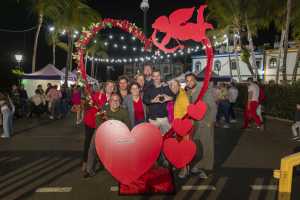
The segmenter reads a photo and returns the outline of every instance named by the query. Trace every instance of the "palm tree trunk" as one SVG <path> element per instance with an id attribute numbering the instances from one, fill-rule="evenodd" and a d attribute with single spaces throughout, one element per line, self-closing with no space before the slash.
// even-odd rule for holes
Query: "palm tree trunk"
<path id="1" fill-rule="evenodd" d="M 286 84 L 287 82 L 287 76 L 286 72 L 287 66 L 286 67 L 287 63 L 288 46 L 289 36 L 290 19 L 291 12 L 292 0 L 287 0 L 287 7 L 286 24 L 285 31 L 284 48 L 283 64 L 282 68 L 283 82 L 283 84 Z"/>
<path id="2" fill-rule="evenodd" d="M 56 44 L 55 37 L 56 36 L 52 35 L 53 44 L 52 45 L 52 49 L 53 59 L 52 63 L 55 67 L 56 63 Z"/>
<path id="3" fill-rule="evenodd" d="M 97 67 L 98 64 L 96 62 L 95 69 L 95 79 L 98 80 L 98 65 Z"/>
<path id="4" fill-rule="evenodd" d="M 38 21 L 38 25 L 37 30 L 35 34 L 34 46 L 33 50 L 32 65 L 32 72 L 35 72 L 36 68 L 36 63 L 37 47 L 38 43 L 39 35 L 43 22 L 43 13 L 40 13 L 39 16 Z"/>
<path id="5" fill-rule="evenodd" d="M 276 84 L 280 83 L 279 82 L 279 78 L 281 63 L 282 56 L 283 50 L 284 52 L 283 46 L 285 35 L 285 31 L 284 26 L 282 26 L 281 37 L 279 47 L 279 52 L 277 62 L 276 77 Z"/>
<path id="6" fill-rule="evenodd" d="M 293 70 L 292 83 L 295 83 L 297 79 L 297 75 L 299 66 L 300 58 L 300 44 L 299 44 L 297 53 L 295 65 Z"/>
<path id="7" fill-rule="evenodd" d="M 94 77 L 95 63 L 95 59 L 94 56 L 95 56 L 93 53 L 92 57 L 91 70 L 91 77 L 95 78 Z"/>
<path id="8" fill-rule="evenodd" d="M 72 39 L 73 41 L 72 36 L 72 31 L 68 31 L 67 36 L 68 34 L 68 47 L 67 58 L 65 72 L 65 85 L 67 85 L 68 81 L 68 75 L 70 67 L 71 67 L 70 64 L 72 61 Z"/>
<path id="9" fill-rule="evenodd" d="M 239 82 L 241 82 L 241 77 L 240 73 L 239 60 L 237 46 L 237 39 L 235 35 L 234 37 L 234 49 L 235 57 L 237 72 Z M 230 64 L 231 66 L 231 63 Z"/>
<path id="10" fill-rule="evenodd" d="M 258 76 L 259 76 L 258 72 L 258 68 L 256 64 L 256 59 L 254 50 L 254 46 L 253 41 L 252 34 L 248 21 L 247 14 L 246 17 L 246 22 L 248 37 L 250 51 L 251 55 L 252 63 L 252 70 L 254 67 L 254 77 L 257 81 L 258 80 Z"/>

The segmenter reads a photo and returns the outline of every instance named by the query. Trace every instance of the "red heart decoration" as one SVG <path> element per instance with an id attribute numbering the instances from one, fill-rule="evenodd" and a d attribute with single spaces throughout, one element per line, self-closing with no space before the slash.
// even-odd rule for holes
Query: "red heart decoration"
<path id="1" fill-rule="evenodd" d="M 174 120 L 172 124 L 173 129 L 178 135 L 183 136 L 184 136 L 188 135 L 193 127 L 192 121 L 189 119 L 174 119 Z"/>
<path id="2" fill-rule="evenodd" d="M 114 177 L 120 182 L 126 185 L 135 180 L 136 180 L 148 170 L 150 169 L 160 154 L 162 143 L 162 137 L 159 129 L 149 123 L 142 123 L 133 128 L 131 132 L 125 124 L 116 120 L 110 120 L 105 122 L 97 129 L 95 140 L 97 153 L 104 166 L 111 174 Z"/>
<path id="3" fill-rule="evenodd" d="M 185 166 L 192 161 L 192 160 L 196 153 L 196 147 L 195 143 L 191 140 L 184 140 L 180 142 L 179 142 L 174 138 L 169 138 L 165 140 L 163 146 L 163 150 L 164 154 L 169 161 L 177 168 L 181 168 Z"/>
<path id="4" fill-rule="evenodd" d="M 202 101 L 200 101 L 195 104 L 190 104 L 188 107 L 188 115 L 192 118 L 196 120 L 202 120 L 206 112 L 207 108 L 206 104 Z"/>

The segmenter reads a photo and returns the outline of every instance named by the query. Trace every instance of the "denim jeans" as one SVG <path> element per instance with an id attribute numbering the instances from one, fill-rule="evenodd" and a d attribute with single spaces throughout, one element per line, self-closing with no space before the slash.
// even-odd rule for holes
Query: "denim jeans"
<path id="1" fill-rule="evenodd" d="M 3 127 L 4 133 L 2 134 L 6 137 L 10 137 L 12 133 L 13 123 L 13 114 L 11 110 L 10 109 L 6 109 L 2 111 L 3 121 Z"/>
<path id="2" fill-rule="evenodd" d="M 229 123 L 229 113 L 230 105 L 229 101 L 225 100 L 224 101 L 220 101 L 218 107 L 217 115 L 216 117 L 218 123 L 223 115 L 225 118 L 226 123 Z"/>

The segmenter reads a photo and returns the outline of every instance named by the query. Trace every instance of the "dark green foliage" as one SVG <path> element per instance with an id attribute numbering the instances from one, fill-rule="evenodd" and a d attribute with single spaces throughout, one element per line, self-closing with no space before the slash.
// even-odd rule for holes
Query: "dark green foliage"
<path id="1" fill-rule="evenodd" d="M 300 82 L 295 83 L 297 84 L 289 85 L 279 85 L 273 84 L 263 85 L 266 97 L 267 97 L 266 101 L 263 103 L 264 107 L 264 110 L 265 114 L 276 117 L 293 120 L 294 119 L 294 115 L 296 108 L 296 103 L 300 104 Z M 247 101 L 247 85 L 245 84 L 240 84 L 237 86 L 239 90 L 239 96 L 238 100 L 237 107 L 244 109 L 246 101 Z"/>

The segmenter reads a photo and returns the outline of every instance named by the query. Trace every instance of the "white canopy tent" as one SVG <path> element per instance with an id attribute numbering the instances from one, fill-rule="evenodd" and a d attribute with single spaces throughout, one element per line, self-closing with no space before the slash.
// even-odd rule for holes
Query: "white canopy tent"
<path id="1" fill-rule="evenodd" d="M 51 64 L 49 64 L 45 66 L 45 67 L 38 71 L 30 74 L 24 74 L 22 79 L 22 83 L 23 83 L 25 88 L 27 91 L 29 97 L 33 96 L 38 85 L 42 85 L 43 89 L 45 90 L 47 86 L 48 83 L 51 83 L 52 85 L 56 85 L 60 86 L 63 82 L 64 73 L 63 73 L 59 70 L 53 65 Z"/>
<path id="2" fill-rule="evenodd" d="M 72 70 L 74 71 L 69 71 L 68 76 L 68 80 L 70 83 L 68 84 L 72 84 L 76 82 L 77 78 L 77 73 L 78 73 L 76 69 Z M 95 79 L 88 75 L 87 74 L 87 79 L 88 83 L 94 85 L 94 84 L 98 84 L 99 83 L 98 80 Z M 65 76 L 65 69 L 64 67 L 61 71 Z"/>

